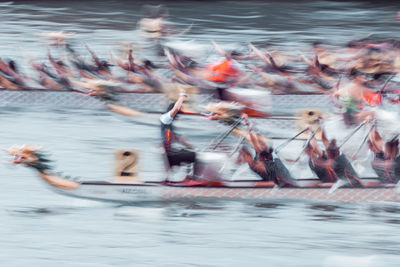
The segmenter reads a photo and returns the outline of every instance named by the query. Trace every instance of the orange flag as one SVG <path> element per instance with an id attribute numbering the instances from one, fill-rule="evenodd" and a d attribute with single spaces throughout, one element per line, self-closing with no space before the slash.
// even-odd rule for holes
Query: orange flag
<path id="1" fill-rule="evenodd" d="M 373 90 L 365 89 L 363 95 L 364 100 L 369 104 L 367 105 L 373 106 L 377 106 L 381 104 L 382 102 L 382 96 L 380 92 L 374 92 Z"/>

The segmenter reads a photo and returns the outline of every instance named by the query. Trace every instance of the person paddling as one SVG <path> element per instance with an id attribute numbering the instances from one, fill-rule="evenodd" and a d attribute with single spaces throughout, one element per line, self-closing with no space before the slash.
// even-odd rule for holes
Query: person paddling
<path id="1" fill-rule="evenodd" d="M 239 155 L 238 162 L 244 161 L 247 162 L 251 170 L 258 174 L 262 179 L 264 181 L 273 181 L 277 186 L 282 187 L 298 187 L 297 183 L 291 175 L 289 171 L 279 158 L 277 156 L 272 146 L 268 146 L 260 135 L 257 135 L 250 131 L 250 137 L 251 143 L 255 151 L 255 157 L 253 157 L 249 151 L 245 148 L 242 149 Z M 245 119 L 248 117 L 244 114 L 243 118 Z"/>
<path id="2" fill-rule="evenodd" d="M 327 160 L 320 164 L 321 167 L 324 167 L 333 172 L 336 178 L 336 179 L 344 181 L 350 187 L 363 187 L 363 186 L 357 174 L 353 168 L 351 164 L 347 158 L 340 150 L 340 146 L 337 146 L 336 139 L 328 140 L 323 130 L 322 133 L 321 138 L 325 148 Z"/>
<path id="3" fill-rule="evenodd" d="M 238 64 L 235 59 L 238 54 L 235 50 L 229 53 L 225 51 L 214 42 L 211 42 L 216 50 L 225 57 L 225 59 L 209 65 L 207 66 L 203 75 L 204 79 L 215 85 L 215 89 L 217 94 L 217 98 L 221 100 L 229 100 L 226 90 L 232 87 L 240 82 L 242 77 L 242 72 L 240 69 Z"/>
<path id="4" fill-rule="evenodd" d="M 385 143 L 379 134 L 375 126 L 370 132 L 369 135 L 368 145 L 370 149 L 374 154 L 374 158 L 371 163 L 372 167 L 378 176 L 381 183 L 397 183 L 400 179 L 400 163 L 399 146 L 399 141 L 396 137 Z"/>
<path id="5" fill-rule="evenodd" d="M 351 82 L 347 85 L 335 91 L 333 95 L 337 97 L 343 109 L 343 115 L 344 121 L 347 126 L 353 125 L 357 125 L 361 121 L 360 119 L 363 115 L 363 110 L 365 105 L 376 106 L 380 104 L 382 100 L 382 98 L 379 92 L 375 92 L 370 89 L 366 86 L 367 79 L 368 78 L 362 75 L 358 75 L 355 70 L 352 70 L 350 74 Z"/>
<path id="6" fill-rule="evenodd" d="M 311 170 L 318 178 L 322 183 L 335 183 L 337 180 L 335 173 L 331 167 L 327 165 L 328 159 L 328 155 L 327 157 L 326 151 L 321 150 L 318 145 L 314 136 L 310 141 L 305 150 L 306 153 L 309 157 L 309 166 Z"/>

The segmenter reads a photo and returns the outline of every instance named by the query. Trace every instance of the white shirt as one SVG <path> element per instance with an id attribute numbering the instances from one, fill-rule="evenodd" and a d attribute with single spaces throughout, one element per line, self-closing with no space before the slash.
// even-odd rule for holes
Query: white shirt
<path id="1" fill-rule="evenodd" d="M 163 124 L 168 125 L 170 125 L 173 121 L 174 118 L 171 116 L 170 111 L 166 113 L 165 113 L 160 116 L 160 120 Z"/>

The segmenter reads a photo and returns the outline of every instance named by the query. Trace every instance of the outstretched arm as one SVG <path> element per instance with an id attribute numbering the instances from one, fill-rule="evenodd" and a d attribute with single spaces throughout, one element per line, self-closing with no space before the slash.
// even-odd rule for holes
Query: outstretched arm
<path id="1" fill-rule="evenodd" d="M 369 136 L 370 143 L 375 151 L 372 152 L 383 152 L 383 150 L 382 148 L 384 143 L 376 128 L 374 126 L 374 129 L 370 131 Z"/>
<path id="2" fill-rule="evenodd" d="M 174 106 L 170 112 L 170 115 L 172 118 L 176 116 L 176 115 L 179 111 L 181 108 L 184 101 L 187 97 L 187 93 L 186 95 L 185 90 L 181 89 L 180 92 L 179 97 Z"/>
<path id="3" fill-rule="evenodd" d="M 315 140 L 315 136 L 310 140 L 310 144 L 309 144 L 314 152 L 320 157 L 322 157 L 323 154 L 317 143 L 316 138 Z"/>

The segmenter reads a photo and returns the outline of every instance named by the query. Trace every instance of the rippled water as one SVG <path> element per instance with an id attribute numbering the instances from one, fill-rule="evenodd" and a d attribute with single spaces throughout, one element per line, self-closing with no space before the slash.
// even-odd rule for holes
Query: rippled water
<path id="1" fill-rule="evenodd" d="M 3 152 L 0 173 L 3 188 L 0 207 L 0 252 L 1 266 L 250 266 L 398 266 L 400 249 L 400 206 L 385 204 L 334 204 L 301 202 L 275 203 L 220 202 L 212 203 L 161 203 L 148 206 L 122 206 L 72 199 L 52 193 L 36 176 L 32 170 L 6 164 L 7 157 Z M 169 8 L 170 20 L 182 26 L 194 24 L 189 34 L 169 41 L 172 45 L 185 47 L 190 51 L 207 55 L 212 50 L 208 40 L 214 40 L 227 47 L 241 47 L 248 41 L 267 44 L 289 51 L 303 49 L 313 40 L 324 40 L 331 44 L 342 44 L 346 41 L 373 33 L 386 37 L 398 37 L 398 22 L 395 15 L 400 5 L 392 2 L 290 1 L 220 1 L 216 2 L 194 1 L 162 2 Z M 158 177 L 162 171 L 161 167 L 151 163 L 156 160 L 159 129 L 152 124 L 136 124 L 106 111 L 22 109 L 0 109 L 0 147 L 5 148 L 15 143 L 42 144 L 55 160 L 56 169 L 74 176 L 82 176 L 89 180 L 107 179 L 113 175 L 113 151 L 118 148 L 139 148 L 147 160 L 143 161 L 142 171 L 147 178 Z M 0 2 L 1 21 L 0 36 L 1 55 L 23 60 L 29 55 L 43 59 L 46 51 L 43 41 L 38 39 L 37 34 L 44 31 L 75 31 L 78 45 L 85 40 L 101 54 L 107 55 L 108 49 L 117 47 L 116 41 L 141 41 L 135 26 L 141 15 L 141 5 L 150 1 L 73 1 L 66 3 L 51 1 Z M 203 129 L 194 131 L 187 128 L 182 132 L 198 146 L 204 145 L 211 137 L 207 132 L 208 123 Z M 157 116 L 150 116 L 148 120 L 157 120 Z M 189 125 L 197 123 L 186 119 Z"/>

